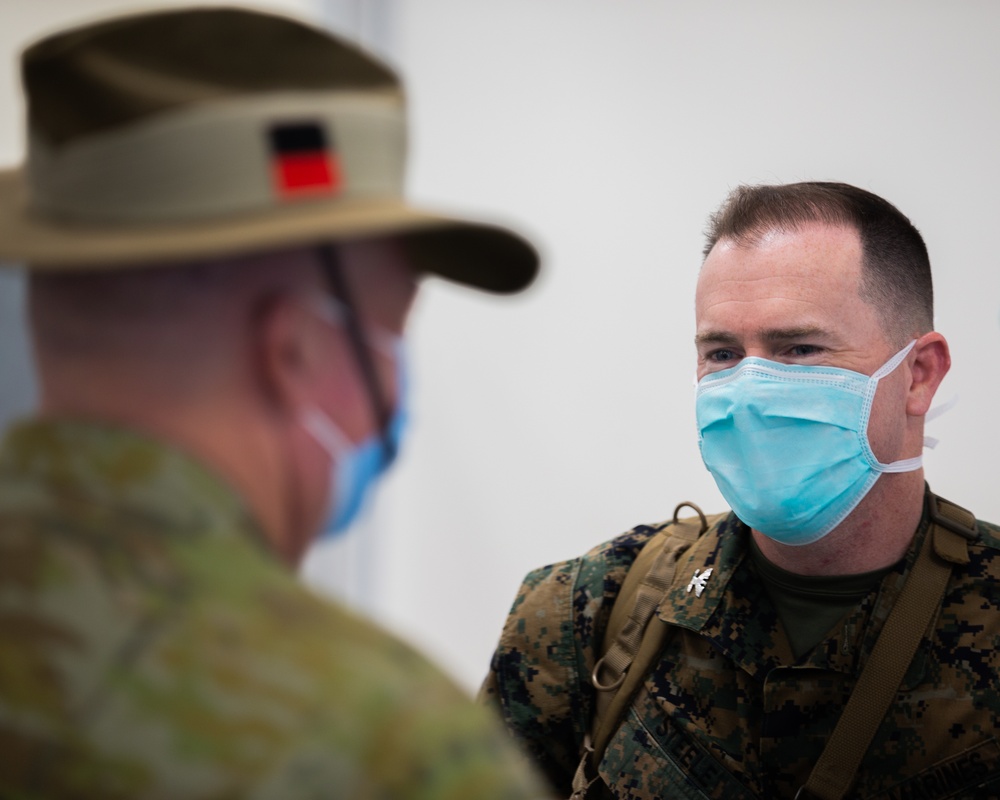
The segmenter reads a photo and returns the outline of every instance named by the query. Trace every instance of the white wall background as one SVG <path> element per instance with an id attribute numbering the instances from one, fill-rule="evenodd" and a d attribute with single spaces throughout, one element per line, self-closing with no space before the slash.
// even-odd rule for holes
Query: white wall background
<path id="1" fill-rule="evenodd" d="M 518 298 L 498 299 L 428 281 L 412 322 L 414 424 L 401 463 L 381 493 L 379 506 L 348 540 L 318 547 L 305 565 L 306 579 L 350 598 L 427 651 L 470 688 L 478 684 L 518 582 L 527 569 L 574 555 L 638 522 L 665 519 L 680 499 L 720 510 L 721 500 L 698 456 L 693 425 L 693 295 L 705 218 L 736 183 L 832 179 L 867 187 L 897 204 L 925 234 L 935 269 L 938 328 L 951 340 L 955 364 L 940 397 L 960 395 L 959 406 L 928 428 L 942 443 L 927 456 L 927 474 L 934 488 L 987 518 L 1000 519 L 992 453 L 1000 442 L 994 411 L 999 380 L 993 357 L 1000 339 L 1000 276 L 994 232 L 998 213 L 1000 106 L 998 99 L 1000 6 L 990 0 L 948 4 L 926 0 L 847 1 L 836 3 L 613 0 L 440 0 L 289 3 L 279 4 L 340 25 L 389 58 L 408 79 L 413 113 L 411 195 L 425 203 L 511 222 L 536 239 L 545 257 L 545 274 L 532 291 Z M 122 7 L 122 2 L 49 2 L 31 12 L 59 24 L 85 6 Z M 0 379 L 6 384 L 23 356 L 0 349 Z M 10 116 L 0 131 L 1 155 L 16 159 Z M 0 25 L 0 47 L 10 53 L 22 34 Z"/>

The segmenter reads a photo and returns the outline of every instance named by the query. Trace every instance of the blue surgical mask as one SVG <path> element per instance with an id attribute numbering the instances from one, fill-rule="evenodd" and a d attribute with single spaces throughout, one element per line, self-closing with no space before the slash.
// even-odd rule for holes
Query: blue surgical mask
<path id="1" fill-rule="evenodd" d="M 859 504 L 883 472 L 907 472 L 921 468 L 921 456 L 885 464 L 875 458 L 866 432 L 878 381 L 896 368 L 914 346 L 914 340 L 870 376 L 836 367 L 789 365 L 754 357 L 743 358 L 735 367 L 705 376 L 698 384 L 696 410 L 702 458 L 734 512 L 746 525 L 783 544 L 804 545 L 817 541 L 838 526 Z"/>
<path id="2" fill-rule="evenodd" d="M 358 443 L 353 443 L 332 419 L 316 407 L 306 413 L 302 421 L 304 427 L 328 453 L 331 461 L 326 515 L 321 531 L 323 537 L 335 537 L 346 530 L 364 507 L 372 489 L 393 463 L 398 452 L 405 429 L 408 423 L 407 398 L 403 350 L 399 348 L 397 357 L 398 383 L 398 401 L 384 436 L 375 433 Z"/>
<path id="3" fill-rule="evenodd" d="M 375 328 L 368 331 L 369 344 L 394 360 L 396 366 L 397 396 L 396 406 L 384 432 L 376 432 L 357 444 L 352 442 L 332 418 L 316 407 L 309 409 L 302 418 L 302 425 L 330 456 L 329 488 L 327 496 L 327 509 L 320 532 L 323 537 L 333 538 L 343 533 L 355 520 L 364 507 L 372 489 L 391 466 L 397 456 L 408 421 L 408 380 L 405 353 L 401 338 L 383 330 Z M 332 324 L 341 324 L 343 310 L 336 301 L 326 300 L 311 304 L 312 309 Z"/>

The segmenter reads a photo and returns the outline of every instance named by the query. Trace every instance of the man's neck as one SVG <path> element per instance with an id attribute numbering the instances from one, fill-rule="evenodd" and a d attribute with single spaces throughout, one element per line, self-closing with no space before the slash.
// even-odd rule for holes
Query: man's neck
<path id="1" fill-rule="evenodd" d="M 71 399 L 43 394 L 41 416 L 47 419 L 73 419 L 126 428 L 156 439 L 184 452 L 221 477 L 241 496 L 277 555 L 292 567 L 301 559 L 304 548 L 293 540 L 290 523 L 283 511 L 285 505 L 282 493 L 292 490 L 282 478 L 286 466 L 278 444 L 235 397 L 217 408 L 208 402 L 193 402 L 185 406 L 158 402 L 153 398 L 123 392 L 110 398 L 97 397 L 93 403 L 85 396 Z"/>
<path id="2" fill-rule="evenodd" d="M 849 575 L 875 571 L 896 563 L 910 546 L 923 512 L 924 485 L 922 469 L 915 472 L 882 475 L 869 493 L 847 519 L 825 537 L 809 545 L 791 546 L 778 543 L 756 530 L 752 532 L 760 551 L 769 561 L 785 570 L 801 575 Z"/>

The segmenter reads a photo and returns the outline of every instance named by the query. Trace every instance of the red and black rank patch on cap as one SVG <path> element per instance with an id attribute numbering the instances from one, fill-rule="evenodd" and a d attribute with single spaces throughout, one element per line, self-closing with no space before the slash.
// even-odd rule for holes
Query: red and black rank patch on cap
<path id="1" fill-rule="evenodd" d="M 273 125 L 269 132 L 273 163 L 273 172 L 277 193 L 284 198 L 292 198 L 309 194 L 337 193 L 342 187 L 342 173 L 339 160 L 326 132 L 319 123 L 311 122 Z"/>

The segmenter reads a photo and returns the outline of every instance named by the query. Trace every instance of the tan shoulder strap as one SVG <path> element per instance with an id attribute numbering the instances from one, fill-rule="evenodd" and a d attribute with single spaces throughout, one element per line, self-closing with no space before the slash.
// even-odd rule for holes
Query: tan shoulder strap
<path id="1" fill-rule="evenodd" d="M 796 795 L 799 799 L 841 800 L 850 789 L 861 761 L 893 700 L 923 636 L 930 626 L 943 598 L 953 564 L 969 564 L 968 542 L 978 538 L 975 516 L 968 511 L 928 492 L 927 499 L 932 528 L 926 536 L 917 559 L 890 614 L 835 728 L 809 778 Z"/>
<path id="2" fill-rule="evenodd" d="M 584 751 L 573 782 L 573 798 L 584 798 L 589 787 L 596 779 L 596 768 L 622 714 L 662 646 L 668 627 L 654 615 L 658 605 L 673 583 L 678 559 L 711 525 L 727 515 L 721 514 L 708 517 L 693 503 L 685 502 L 676 506 L 672 522 L 645 544 L 628 571 L 612 609 L 601 647 L 602 654 L 595 665 L 591 679 L 596 691 L 591 733 L 585 738 Z M 678 514 L 686 506 L 698 513 L 696 517 L 678 519 Z"/>

